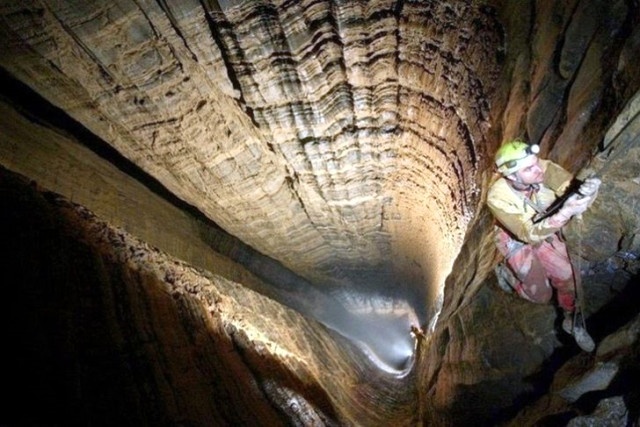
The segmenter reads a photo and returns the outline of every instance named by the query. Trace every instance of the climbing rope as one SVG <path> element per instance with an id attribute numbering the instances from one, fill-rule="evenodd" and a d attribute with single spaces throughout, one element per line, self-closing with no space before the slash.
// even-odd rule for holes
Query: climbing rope
<path id="1" fill-rule="evenodd" d="M 575 219 L 577 223 L 577 232 L 578 236 L 576 257 L 578 258 L 574 262 L 574 279 L 576 296 L 575 305 L 576 306 L 573 315 L 572 329 L 575 327 L 578 315 L 584 329 L 586 330 L 586 325 L 582 311 L 583 293 L 581 273 L 582 271 L 582 256 L 581 258 L 583 242 L 583 226 L 582 215 L 578 215 Z"/>

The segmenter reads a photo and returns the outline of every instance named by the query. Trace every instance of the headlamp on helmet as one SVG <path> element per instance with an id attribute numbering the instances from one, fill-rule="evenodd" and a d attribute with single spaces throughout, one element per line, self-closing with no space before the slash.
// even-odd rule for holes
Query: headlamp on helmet
<path id="1" fill-rule="evenodd" d="M 495 156 L 495 163 L 498 170 L 503 176 L 507 176 L 518 171 L 518 170 L 522 168 L 523 160 L 527 159 L 530 156 L 538 154 L 541 151 L 539 145 L 535 144 L 528 144 L 522 141 L 515 140 L 517 141 L 511 141 L 501 146 Z"/>

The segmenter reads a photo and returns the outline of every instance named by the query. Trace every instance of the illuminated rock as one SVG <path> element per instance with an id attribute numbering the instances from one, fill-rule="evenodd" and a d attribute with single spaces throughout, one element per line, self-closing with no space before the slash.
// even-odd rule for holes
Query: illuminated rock
<path id="1" fill-rule="evenodd" d="M 3 69 L 0 159 L 2 166 L 90 210 L 111 232 L 143 241 L 162 252 L 152 263 L 177 262 L 173 256 L 209 273 L 199 274 L 186 265 L 177 270 L 204 287 L 179 286 L 144 263 L 118 267 L 113 277 L 123 293 L 104 303 L 107 317 L 123 308 L 145 319 L 145 300 L 125 297 L 132 288 L 144 293 L 146 286 L 180 296 L 175 315 L 189 317 L 185 330 L 172 329 L 170 321 L 150 315 L 150 329 L 176 337 L 155 337 L 149 350 L 145 326 L 124 331 L 104 325 L 106 335 L 130 337 L 130 361 L 151 374 L 123 380 L 134 397 L 151 388 L 155 398 L 130 408 L 141 423 L 159 421 L 144 416 L 158 410 L 177 424 L 182 408 L 194 422 L 330 423 L 368 425 L 497 421 L 515 412 L 526 397 L 546 390 L 538 371 L 564 342 L 553 332 L 554 308 L 513 301 L 490 286 L 494 257 L 490 219 L 481 208 L 485 189 L 491 177 L 491 155 L 503 139 L 521 136 L 541 143 L 544 152 L 575 172 L 586 165 L 603 172 L 603 191 L 581 230 L 567 230 L 572 245 L 581 240 L 590 314 L 598 315 L 637 274 L 638 228 L 637 112 L 633 102 L 639 83 L 637 7 L 628 3 L 566 4 L 532 2 L 232 1 L 135 2 L 126 0 L 115 3 L 75 1 L 0 2 L 0 65 Z M 409 327 L 416 322 L 428 329 L 411 364 Z M 198 341 L 184 346 L 191 329 L 235 352 L 230 356 Z M 100 259 L 112 251 L 88 231 L 88 257 Z M 56 109 L 33 110 L 48 101 L 87 129 L 51 119 Z M 74 265 L 63 256 L 68 243 L 59 250 L 63 278 Z M 591 159 L 609 128 L 608 151 Z M 229 409 L 222 414 L 207 396 L 218 395 Z M 151 250 L 139 241 L 125 247 L 134 252 Z M 200 383 L 186 365 L 206 371 Z M 218 325 L 209 337 L 199 321 Z M 126 278 L 129 268 L 154 272 Z M 108 286 L 110 274 L 99 274 L 98 287 Z M 23 83 L 46 100 L 31 99 Z M 210 294 L 230 303 L 209 305 Z M 49 264 L 36 257 L 30 271 Z M 94 153 L 82 146 L 91 134 Z M 112 153 L 102 160 L 110 146 L 132 163 Z M 135 179 L 141 179 L 157 193 L 152 195 Z M 220 313 L 206 313 L 207 307 L 219 307 Z M 192 207 L 205 215 L 194 220 Z M 110 413 L 87 410 L 90 417 Z"/>

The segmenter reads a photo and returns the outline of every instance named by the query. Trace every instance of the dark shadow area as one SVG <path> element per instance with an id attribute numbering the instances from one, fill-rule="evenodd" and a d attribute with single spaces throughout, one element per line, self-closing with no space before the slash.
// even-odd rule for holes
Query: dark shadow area
<path id="1" fill-rule="evenodd" d="M 568 360 L 577 355 L 580 351 L 572 337 L 568 336 L 560 340 L 565 344 L 557 348 L 544 362 L 541 366 L 539 371 L 535 374 L 518 380 L 527 385 L 526 390 L 518 395 L 513 401 L 511 405 L 506 406 L 487 422 L 486 427 L 491 426 L 502 425 L 512 419 L 524 409 L 534 402 L 548 394 L 556 373 Z M 541 424 L 549 427 L 557 425 L 565 426 L 567 423 L 562 424 L 564 417 L 560 417 L 556 420 L 552 419 L 548 420 L 549 424 Z M 560 424 L 556 424 L 557 420 Z"/>
<path id="2" fill-rule="evenodd" d="M 325 390 L 314 383 L 303 383 L 289 373 L 287 367 L 265 357 L 264 352 L 252 351 L 251 361 L 241 358 L 238 347 L 230 349 L 223 332 L 210 330 L 208 323 L 199 320 L 196 310 L 204 310 L 202 304 L 186 293 L 168 294 L 155 277 L 124 263 L 118 263 L 83 239 L 83 230 L 56 210 L 59 198 L 52 193 L 41 193 L 28 186 L 28 181 L 0 169 L 0 201 L 11 209 L 0 209 L 0 244 L 5 258 L 3 296 L 0 300 L 0 325 L 4 355 L 0 373 L 5 391 L 0 408 L 0 426 L 126 426 L 253 425 L 257 419 L 266 425 L 284 425 L 296 415 L 287 411 L 286 401 L 272 401 L 261 378 L 274 380 L 279 388 L 289 389 L 329 425 L 336 425 L 336 413 Z"/>
<path id="3" fill-rule="evenodd" d="M 596 406 L 602 399 L 614 397 L 623 396 L 626 407 L 629 411 L 628 420 L 635 420 L 640 419 L 640 370 L 640 341 L 636 340 L 633 346 L 624 353 L 618 356 L 622 357 L 618 372 L 613 380 L 606 390 L 589 392 L 582 396 L 574 405 L 584 413 L 592 413 Z M 588 324 L 594 338 L 598 342 L 626 325 L 638 316 L 638 301 L 640 301 L 640 278 L 637 274 L 633 275 L 625 271 L 621 273 L 628 276 L 627 286 L 608 304 L 588 319 Z"/>
<path id="4" fill-rule="evenodd" d="M 607 304 L 587 319 L 587 327 L 597 344 L 603 338 L 617 330 L 635 317 L 638 313 L 638 301 L 640 301 L 640 278 L 637 274 L 633 275 L 623 270 L 611 274 L 621 274 L 627 278 L 625 287 L 618 292 Z M 611 290 L 612 293 L 616 291 Z"/>
<path id="5" fill-rule="evenodd" d="M 628 420 L 637 420 L 640 415 L 640 390 L 637 385 L 640 384 L 640 361 L 639 354 L 640 346 L 636 344 L 632 354 L 627 355 L 621 365 L 619 371 L 607 389 L 599 391 L 593 391 L 585 394 L 573 404 L 581 413 L 590 414 L 594 412 L 596 408 L 603 400 L 608 398 L 623 397 L 626 408 L 628 411 Z"/>
<path id="6" fill-rule="evenodd" d="M 143 378 L 148 374 L 147 367 L 140 365 L 126 355 L 125 345 L 119 349 L 108 335 L 106 325 L 110 319 L 102 309 L 107 297 L 100 285 L 101 269 L 113 267 L 100 264 L 95 256 L 82 245 L 67 238 L 59 230 L 59 220 L 50 213 L 45 200 L 17 186 L 5 172 L 0 170 L 0 201 L 10 208 L 0 210 L 1 243 L 6 264 L 3 273 L 12 280 L 5 280 L 0 306 L 1 326 L 5 361 L 0 365 L 0 376 L 7 391 L 3 397 L 0 425 L 131 425 L 144 422 L 132 384 L 136 376 Z M 149 421 L 162 422 L 164 413 L 150 398 L 146 404 L 149 410 Z M 122 285 L 112 277 L 109 284 L 117 288 Z"/>
<path id="7" fill-rule="evenodd" d="M 579 414 L 573 411 L 568 411 L 544 417 L 535 424 L 536 427 L 566 427 L 571 420 Z"/>
<path id="8" fill-rule="evenodd" d="M 544 418 L 538 425 L 548 427 L 565 426 L 570 419 L 580 414 L 587 414 L 592 413 L 598 403 L 605 397 L 626 396 L 625 401 L 630 411 L 630 419 L 636 419 L 640 413 L 640 392 L 637 386 L 640 382 L 640 370 L 638 366 L 640 350 L 636 342 L 632 357 L 628 356 L 616 378 L 606 390 L 587 393 L 571 406 L 575 411 L 568 411 Z M 504 410 L 487 425 L 496 425 L 509 421 L 533 402 L 549 393 L 549 389 L 557 371 L 572 358 L 582 352 L 570 335 L 563 333 L 561 328 L 562 316 L 560 311 L 556 318 L 555 327 L 558 332 L 558 338 L 563 345 L 557 348 L 545 362 L 542 366 L 540 372 L 524 379 L 531 387 L 530 391 L 519 396 L 512 405 Z M 640 289 L 637 276 L 632 276 L 625 271 L 610 274 L 622 274 L 628 277 L 627 286 L 605 306 L 586 320 L 587 328 L 594 339 L 596 346 L 608 335 L 618 330 L 638 315 L 638 301 L 640 301 Z"/>

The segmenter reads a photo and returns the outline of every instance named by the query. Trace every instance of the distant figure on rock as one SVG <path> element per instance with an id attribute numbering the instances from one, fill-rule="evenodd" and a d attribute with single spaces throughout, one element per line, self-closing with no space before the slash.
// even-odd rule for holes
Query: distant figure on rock
<path id="1" fill-rule="evenodd" d="M 576 275 L 570 260 L 565 243 L 561 235 L 561 230 L 572 218 L 585 212 L 596 197 L 600 182 L 597 178 L 588 178 L 561 204 L 559 209 L 551 211 L 573 182 L 573 177 L 569 172 L 551 161 L 538 158 L 539 146 L 515 140 L 505 144 L 496 152 L 495 163 L 501 176 L 489 189 L 487 204 L 497 221 L 496 232 L 496 242 L 498 250 L 506 258 L 495 268 L 500 286 L 507 291 L 515 291 L 520 297 L 536 303 L 549 303 L 555 288 L 559 307 L 564 311 L 563 330 L 572 335 L 582 350 L 592 352 L 596 346 L 587 331 L 576 300 Z"/>

